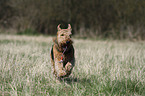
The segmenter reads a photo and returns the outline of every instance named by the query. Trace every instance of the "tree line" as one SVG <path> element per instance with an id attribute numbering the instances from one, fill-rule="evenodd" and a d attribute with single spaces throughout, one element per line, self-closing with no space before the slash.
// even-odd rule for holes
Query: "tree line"
<path id="1" fill-rule="evenodd" d="M 106 38 L 125 39 L 129 38 L 130 39 L 145 39 L 145 0 L 0 0 L 0 29 L 13 29 L 17 31 L 15 32 L 28 32 L 45 34 L 52 35 L 56 34 L 56 28 L 58 24 L 62 24 L 61 27 L 63 28 L 67 28 L 67 24 L 71 23 L 73 30 L 73 34 L 74 34 L 81 37 L 101 37 Z"/>

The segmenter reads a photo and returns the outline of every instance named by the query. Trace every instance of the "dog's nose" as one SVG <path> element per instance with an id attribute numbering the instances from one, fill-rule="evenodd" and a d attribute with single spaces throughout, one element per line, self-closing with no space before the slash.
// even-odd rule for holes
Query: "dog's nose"
<path id="1" fill-rule="evenodd" d="M 66 41 L 66 44 L 69 44 L 70 42 L 71 41 Z"/>

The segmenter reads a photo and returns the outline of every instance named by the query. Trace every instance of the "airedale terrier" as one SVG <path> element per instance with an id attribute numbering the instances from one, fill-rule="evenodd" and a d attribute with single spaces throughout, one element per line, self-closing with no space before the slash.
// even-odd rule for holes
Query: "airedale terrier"
<path id="1" fill-rule="evenodd" d="M 73 42 L 71 39 L 71 34 L 72 36 L 71 29 L 72 31 L 71 26 L 72 25 L 68 24 L 68 28 L 66 29 L 61 29 L 60 27 L 60 23 L 57 28 L 58 32 L 57 30 L 57 37 L 53 38 L 53 42 L 54 44 L 52 46 L 50 56 L 51 56 L 52 70 L 55 77 L 59 78 L 68 77 L 70 75 L 75 64 L 74 49 L 73 44 L 72 46 Z"/>

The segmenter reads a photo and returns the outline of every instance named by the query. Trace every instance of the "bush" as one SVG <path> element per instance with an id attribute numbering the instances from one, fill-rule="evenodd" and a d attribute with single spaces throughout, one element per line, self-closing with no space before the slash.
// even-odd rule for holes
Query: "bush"
<path id="1" fill-rule="evenodd" d="M 56 28 L 58 24 L 63 24 L 67 26 L 68 23 L 72 24 L 73 32 L 76 36 L 77 35 L 93 37 L 101 37 L 106 38 L 125 39 L 127 38 L 132 39 L 145 39 L 145 32 L 145 28 L 142 26 L 145 26 L 145 11 L 144 13 L 145 7 L 145 1 L 143 0 L 123 0 L 119 1 L 115 0 L 65 0 L 13 0 L 2 0 L 0 3 L 1 4 L 0 9 L 6 9 L 4 10 L 2 15 L 0 12 L 0 25 L 6 28 L 11 27 L 17 30 L 18 32 L 27 29 L 31 28 L 36 30 L 38 33 L 47 34 L 52 34 L 50 35 L 56 34 Z M 3 23 L 6 22 L 8 23 Z M 84 31 L 81 30 L 83 29 Z"/>
<path id="2" fill-rule="evenodd" d="M 38 32 L 30 28 L 28 29 L 23 30 L 25 31 L 21 31 L 16 34 L 20 35 L 39 35 Z"/>

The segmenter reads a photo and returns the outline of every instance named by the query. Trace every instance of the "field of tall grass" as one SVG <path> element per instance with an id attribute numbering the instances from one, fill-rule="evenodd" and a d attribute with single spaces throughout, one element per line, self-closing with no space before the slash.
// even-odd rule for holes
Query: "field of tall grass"
<path id="1" fill-rule="evenodd" d="M 30 36 L 4 35 L 0 35 L 0 95 L 5 96 L 10 95 L 15 96 L 19 95 L 20 96 L 62 96 L 62 95 L 67 96 L 120 96 L 124 95 L 127 96 L 145 96 L 145 42 L 143 41 L 133 42 L 129 41 L 105 40 L 89 40 L 73 39 L 74 43 L 76 62 L 75 66 L 72 73 L 69 78 L 63 79 L 65 80 L 61 82 L 57 82 L 51 73 L 51 68 L 49 51 L 52 44 L 52 37 L 40 36 Z"/>

